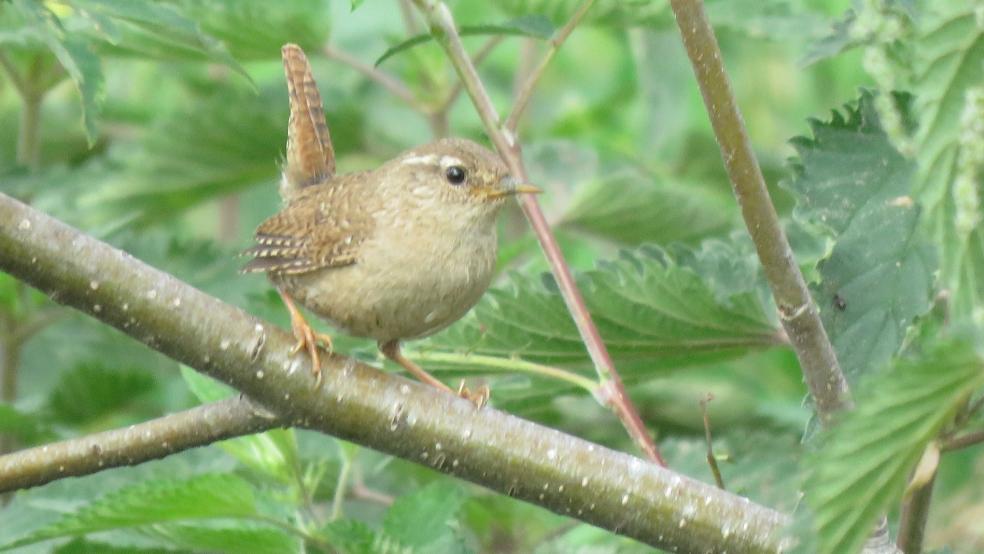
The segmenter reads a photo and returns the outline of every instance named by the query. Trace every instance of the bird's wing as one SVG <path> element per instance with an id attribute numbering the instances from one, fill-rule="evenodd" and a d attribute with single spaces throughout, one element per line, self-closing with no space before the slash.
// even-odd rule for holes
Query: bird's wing
<path id="1" fill-rule="evenodd" d="M 256 245 L 246 250 L 243 254 L 254 257 L 242 269 L 243 273 L 264 272 L 274 275 L 295 275 L 326 268 L 346 266 L 356 263 L 358 247 L 368 237 L 371 227 L 370 215 L 363 208 L 347 200 L 354 187 L 339 187 L 323 185 L 306 188 L 285 208 L 259 225 L 255 234 Z"/>
<path id="2" fill-rule="evenodd" d="M 286 186 L 291 194 L 305 187 L 324 182 L 333 176 L 335 171 L 335 160 L 333 148 L 322 105 L 322 100 L 305 54 L 299 46 L 292 44 L 287 44 L 282 47 L 282 56 L 288 89 L 290 113 L 288 127 L 288 138 L 285 173 Z"/>

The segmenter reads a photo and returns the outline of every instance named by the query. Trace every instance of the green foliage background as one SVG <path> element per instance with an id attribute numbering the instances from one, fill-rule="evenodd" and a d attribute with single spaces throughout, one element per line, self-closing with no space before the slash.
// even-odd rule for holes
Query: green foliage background
<path id="1" fill-rule="evenodd" d="M 783 341 L 774 306 L 743 225 L 668 5 L 663 0 L 599 1 L 551 65 L 519 130 L 532 180 L 547 191 L 542 200 L 610 351 L 672 468 L 708 481 L 699 401 L 707 394 L 716 450 L 728 489 L 799 517 L 805 543 L 825 552 L 854 551 L 881 512 L 895 522 L 906 479 L 926 444 L 943 432 L 981 430 L 984 418 L 965 409 L 984 382 L 976 337 L 984 309 L 984 261 L 978 200 L 984 171 L 984 9 L 974 1 L 707 0 L 707 7 L 768 184 L 860 407 L 833 432 L 815 438 L 797 361 Z M 348 66 L 320 54 L 326 43 L 404 81 L 419 104 L 435 107 L 455 88 L 456 76 L 433 41 L 406 42 L 424 27 L 406 23 L 393 0 L 267 2 L 262 0 L 0 0 L 0 52 L 41 102 L 38 157 L 23 153 L 26 106 L 9 71 L 0 78 L 0 188 L 209 292 L 287 327 L 286 314 L 265 281 L 237 275 L 236 252 L 247 246 L 254 226 L 278 208 L 276 186 L 286 135 L 287 105 L 279 45 L 296 41 L 308 51 L 320 86 L 341 172 L 371 167 L 440 133 L 441 127 Z M 637 543 L 347 443 L 305 432 L 278 430 L 17 494 L 0 514 L 0 544 L 27 551 L 421 552 L 648 551 Z M 228 395 L 230 391 L 82 316 L 69 313 L 0 273 L 0 307 L 5 333 L 42 318 L 46 326 L 20 353 L 17 398 L 0 406 L 0 429 L 23 447 L 123 426 Z M 511 368 L 509 360 L 554 365 L 594 378 L 589 359 L 519 209 L 511 209 L 501 223 L 500 276 L 476 310 L 446 332 L 411 345 L 411 353 L 449 382 L 465 377 L 489 383 L 495 406 L 617 448 L 634 449 L 614 417 L 577 386 Z M 504 37 L 479 70 L 502 114 L 508 111 L 522 60 L 536 60 L 547 39 L 577 8 L 574 0 L 503 1 L 458 0 L 450 5 L 474 51 L 491 35 Z M 978 447 L 943 456 L 927 544 L 979 552 L 983 461 Z M 483 140 L 481 125 L 466 97 L 461 96 L 445 114 L 452 133 Z M 338 336 L 337 349 L 380 364 L 372 344 Z M 508 363 L 478 363 L 471 355 L 495 357 Z"/>

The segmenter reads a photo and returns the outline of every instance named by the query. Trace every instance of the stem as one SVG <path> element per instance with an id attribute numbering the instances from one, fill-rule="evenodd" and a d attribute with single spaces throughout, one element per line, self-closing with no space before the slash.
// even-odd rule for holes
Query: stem
<path id="1" fill-rule="evenodd" d="M 343 516 L 343 503 L 347 493 L 348 485 L 352 470 L 352 462 L 351 457 L 347 454 L 344 448 L 342 450 L 342 463 L 339 473 L 333 498 L 331 512 L 329 517 L 329 521 L 336 521 Z"/>
<path id="2" fill-rule="evenodd" d="M 235 397 L 130 426 L 32 448 L 0 456 L 0 493 L 38 486 L 65 477 L 87 475 L 115 467 L 134 465 L 166 456 L 173 453 L 205 445 L 228 438 L 262 431 L 284 424 L 279 419 L 247 399 Z"/>
<path id="3" fill-rule="evenodd" d="M 323 385 L 314 389 L 308 357 L 290 355 L 294 342 L 290 334 L 196 289 L 15 200 L 0 193 L 0 269 L 169 356 L 230 385 L 282 418 L 274 422 L 312 429 L 391 454 L 667 550 L 744 553 L 776 552 L 782 545 L 781 529 L 789 522 L 785 516 L 740 497 L 625 454 L 489 408 L 478 410 L 468 401 L 382 371 L 337 354 L 324 359 Z M 0 483 L 9 480 L 6 465 L 0 465 Z M 202 427 L 201 417 L 186 426 Z M 126 444 L 118 449 L 125 456 Z"/>
<path id="4" fill-rule="evenodd" d="M 595 381 L 574 373 L 559 368 L 548 366 L 514 358 L 502 358 L 482 355 L 446 353 L 421 351 L 412 353 L 411 357 L 423 361 L 443 363 L 452 363 L 458 365 L 471 365 L 486 368 L 499 369 L 511 372 L 522 372 L 534 374 L 566 382 L 583 389 L 592 394 L 597 394 L 598 385 Z"/>
<path id="5" fill-rule="evenodd" d="M 903 503 L 898 530 L 897 546 L 905 554 L 919 554 L 922 550 L 926 525 L 928 518 L 936 475 L 935 471 L 933 476 L 921 487 L 913 491 L 907 501 Z"/>
<path id="6" fill-rule="evenodd" d="M 473 63 L 477 68 L 502 41 L 504 37 L 500 35 L 491 37 L 478 51 L 473 58 Z M 458 80 L 455 83 L 443 102 L 442 102 L 437 111 L 447 113 L 464 89 L 463 81 Z"/>
<path id="7" fill-rule="evenodd" d="M 508 131 L 515 133 L 518 123 L 546 69 L 562 45 L 577 26 L 594 3 L 595 0 L 585 0 L 577 9 L 572 17 L 550 41 L 550 46 L 538 65 L 530 74 L 516 96 L 513 108 L 504 125 Z"/>
<path id="8" fill-rule="evenodd" d="M 361 61 L 356 57 L 329 44 L 324 46 L 323 53 L 327 58 L 332 59 L 350 67 L 383 87 L 391 93 L 402 100 L 415 110 L 425 114 L 430 112 L 429 108 L 417 100 L 413 93 L 407 86 L 397 79 L 386 73 Z"/>
<path id="9" fill-rule="evenodd" d="M 308 542 L 316 545 L 322 550 L 329 552 L 337 552 L 333 545 L 320 537 L 311 534 L 299 528 L 270 516 L 260 515 L 252 515 L 245 517 L 254 521 L 267 524 L 278 528 L 301 538 Z"/>
<path id="10" fill-rule="evenodd" d="M 534 195 L 521 195 L 520 203 L 549 262 L 559 288 L 598 374 L 605 404 L 613 409 L 639 448 L 653 461 L 665 467 L 664 462 L 629 397 L 604 343 L 594 323 L 551 229 Z M 515 178 L 521 181 L 528 181 L 528 176 L 521 157 L 520 148 L 511 132 L 500 129 L 498 114 L 467 53 L 464 48 L 447 5 L 437 0 L 413 0 L 428 20 L 437 39 L 447 53 L 472 100 L 490 138 Z"/>
<path id="11" fill-rule="evenodd" d="M 944 441 L 940 448 L 941 452 L 946 452 L 960 449 L 979 444 L 984 442 L 984 430 L 969 432 L 959 436 L 951 437 Z"/>
<path id="12" fill-rule="evenodd" d="M 792 343 L 821 421 L 826 425 L 830 423 L 832 414 L 851 405 L 849 388 L 783 230 L 769 195 L 726 73 L 718 44 L 700 0 L 671 0 L 671 4 L 699 85 L 739 205 L 779 310 L 783 326 Z"/>
<path id="13" fill-rule="evenodd" d="M 707 393 L 705 398 L 701 399 L 700 404 L 705 434 L 705 440 L 707 449 L 706 454 L 706 460 L 710 468 L 716 484 L 722 490 L 726 489 L 720 470 L 713 452 L 713 447 L 712 436 L 707 408 L 707 404 L 714 398 L 711 393 Z"/>

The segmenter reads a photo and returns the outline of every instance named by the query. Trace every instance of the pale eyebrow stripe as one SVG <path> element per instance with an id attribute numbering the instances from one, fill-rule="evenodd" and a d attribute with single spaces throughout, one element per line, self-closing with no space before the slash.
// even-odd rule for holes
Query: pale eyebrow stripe
<path id="1" fill-rule="evenodd" d="M 401 160 L 400 164 L 411 165 L 434 165 L 438 160 L 436 155 L 432 154 L 426 155 L 411 155 Z"/>
<path id="2" fill-rule="evenodd" d="M 445 168 L 456 165 L 464 165 L 461 159 L 452 156 L 446 155 L 440 158 L 440 166 Z"/>

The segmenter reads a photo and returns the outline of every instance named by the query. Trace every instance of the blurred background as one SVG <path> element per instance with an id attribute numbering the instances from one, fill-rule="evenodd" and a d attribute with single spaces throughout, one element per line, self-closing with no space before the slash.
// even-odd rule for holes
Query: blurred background
<path id="1" fill-rule="evenodd" d="M 374 167 L 407 148 L 450 134 L 487 142 L 478 118 L 443 53 L 433 42 L 397 49 L 376 67 L 378 58 L 426 29 L 409 3 L 390 0 L 341 1 L 179 0 L 153 3 L 97 0 L 32 2 L 0 2 L 0 189 L 236 305 L 289 329 L 286 312 L 263 277 L 236 274 L 256 225 L 278 209 L 277 183 L 286 140 L 287 100 L 279 46 L 292 41 L 306 49 L 320 88 L 341 173 Z M 757 269 L 675 22 L 665 1 L 599 1 L 548 68 L 518 129 L 532 181 L 546 191 L 541 200 L 642 415 L 673 467 L 708 482 L 700 400 L 710 393 L 709 416 L 727 488 L 781 510 L 794 509 L 799 442 L 811 416 L 796 359 L 777 339 L 774 308 Z M 307 486 L 335 543 L 400 531 L 390 503 L 420 507 L 428 496 L 450 498 L 456 532 L 433 539 L 442 549 L 504 552 L 647 551 L 636 543 L 433 473 L 424 468 L 307 432 L 280 431 L 277 440 L 247 448 L 212 446 L 141 466 L 55 484 L 18 495 L 0 517 L 6 522 L 52 521 L 51 503 L 66 506 L 147 479 L 215 473 L 240 475 L 286 512 L 296 497 L 275 491 Z M 124 426 L 197 404 L 196 387 L 214 386 L 107 327 L 56 305 L 0 274 L 0 308 L 9 327 L 39 320 L 39 326 L 7 361 L 1 425 L 9 449 Z M 468 353 L 552 364 L 592 377 L 593 369 L 547 273 L 548 268 L 518 207 L 501 219 L 500 273 L 483 303 L 463 321 L 436 337 L 408 345 L 408 351 L 442 379 L 489 383 L 494 406 L 617 448 L 636 451 L 615 417 L 576 387 L 534 375 L 471 364 Z M 708 0 L 707 5 L 759 160 L 781 216 L 789 216 L 793 200 L 778 183 L 790 176 L 791 138 L 809 133 L 808 118 L 823 119 L 875 83 L 864 71 L 859 50 L 828 58 L 816 54 L 851 3 L 847 0 Z M 478 69 L 501 115 L 508 113 L 515 92 L 578 3 L 571 0 L 451 1 L 469 51 L 484 54 Z M 973 456 L 949 457 L 939 482 L 947 500 L 934 505 L 930 544 L 967 542 L 984 513 L 968 499 L 981 491 L 968 483 Z M 65 552 L 101 546 L 201 549 L 203 542 L 137 529 L 106 531 L 59 547 Z M 789 235 L 807 276 L 828 245 L 791 222 Z M 338 336 L 335 349 L 382 366 L 373 344 Z M 285 450 L 296 453 L 299 465 L 269 461 Z M 249 543 L 227 542 L 219 550 L 248 551 Z M 0 538 L 20 536 L 12 524 L 4 523 Z M 718 306 L 688 321 L 706 300 Z M 380 85 L 391 78 L 400 94 Z"/>

